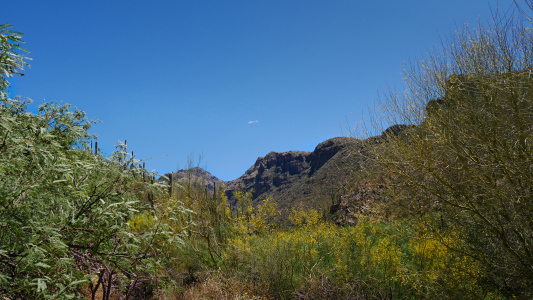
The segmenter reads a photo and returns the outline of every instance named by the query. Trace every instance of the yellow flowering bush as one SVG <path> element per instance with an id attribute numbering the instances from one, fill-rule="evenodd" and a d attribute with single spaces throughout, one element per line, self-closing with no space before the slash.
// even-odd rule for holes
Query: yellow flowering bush
<path id="1" fill-rule="evenodd" d="M 458 241 L 457 233 L 450 230 L 441 232 L 443 241 L 432 238 L 429 231 L 423 225 L 415 226 L 413 221 L 395 221 L 383 222 L 360 216 L 357 225 L 352 227 L 340 227 L 313 217 L 319 215 L 313 211 L 300 210 L 293 212 L 291 219 L 296 226 L 292 228 L 275 230 L 269 234 L 235 236 L 231 241 L 234 248 L 233 258 L 239 253 L 241 271 L 246 269 L 245 273 L 266 283 L 270 288 L 269 292 L 282 297 L 286 297 L 309 279 L 327 275 L 348 285 L 352 282 L 357 282 L 360 287 L 375 293 L 388 293 L 392 290 L 396 297 L 410 296 L 416 298 L 480 298 L 479 282 L 483 271 L 479 264 L 470 258 L 462 256 L 448 248 Z"/>
<path id="2" fill-rule="evenodd" d="M 408 245 L 408 249 L 412 256 L 412 266 L 409 270 L 409 276 L 405 276 L 404 280 L 416 290 L 421 293 L 421 289 L 425 290 L 429 287 L 439 286 L 442 291 L 449 295 L 453 293 L 461 296 L 461 298 L 476 298 L 480 288 L 478 283 L 483 275 L 483 271 L 480 263 L 469 257 L 460 255 L 452 249 L 459 248 L 460 238 L 457 231 L 450 229 L 437 232 L 431 232 L 426 223 L 420 223 L 417 227 L 415 235 L 411 238 Z"/>

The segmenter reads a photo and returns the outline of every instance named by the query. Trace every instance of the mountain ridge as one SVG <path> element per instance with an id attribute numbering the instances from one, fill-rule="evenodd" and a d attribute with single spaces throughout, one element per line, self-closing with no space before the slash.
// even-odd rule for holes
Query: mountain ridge
<path id="1" fill-rule="evenodd" d="M 230 200 L 233 193 L 239 189 L 247 192 L 253 190 L 254 202 L 262 199 L 271 198 L 283 207 L 296 205 L 315 206 L 328 206 L 339 199 L 345 192 L 350 179 L 350 175 L 356 169 L 360 169 L 360 163 L 366 159 L 355 153 L 362 148 L 361 141 L 355 138 L 347 137 L 335 137 L 318 144 L 312 152 L 300 151 L 270 152 L 263 157 L 259 157 L 253 165 L 241 176 L 234 180 L 226 182 L 226 194 Z"/>

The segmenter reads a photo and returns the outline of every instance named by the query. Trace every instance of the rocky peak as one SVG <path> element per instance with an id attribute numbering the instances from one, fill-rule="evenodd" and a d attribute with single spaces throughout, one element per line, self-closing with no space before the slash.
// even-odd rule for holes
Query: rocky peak
<path id="1" fill-rule="evenodd" d="M 246 171 L 244 175 L 233 181 L 227 182 L 226 189 L 229 199 L 235 190 L 241 188 L 246 191 L 254 189 L 254 198 L 273 196 L 302 185 L 311 186 L 303 183 L 308 180 L 339 152 L 343 149 L 351 142 L 353 143 L 356 139 L 343 137 L 340 137 L 331 139 L 319 144 L 313 152 L 298 151 L 278 152 L 271 152 L 263 157 L 259 157 L 251 168 Z"/>

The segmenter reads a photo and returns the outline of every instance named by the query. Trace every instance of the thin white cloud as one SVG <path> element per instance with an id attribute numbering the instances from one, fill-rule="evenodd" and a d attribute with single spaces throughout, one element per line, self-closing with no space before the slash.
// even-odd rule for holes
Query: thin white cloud
<path id="1" fill-rule="evenodd" d="M 249 121 L 248 124 L 252 124 L 260 122 L 258 121 L 260 120 L 255 120 L 253 121 Z"/>

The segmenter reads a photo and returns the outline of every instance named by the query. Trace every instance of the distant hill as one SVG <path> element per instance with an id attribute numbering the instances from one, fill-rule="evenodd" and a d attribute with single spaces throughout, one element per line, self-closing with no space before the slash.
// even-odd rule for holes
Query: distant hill
<path id="1" fill-rule="evenodd" d="M 212 191 L 215 185 L 217 188 L 222 186 L 224 183 L 224 181 L 211 174 L 211 173 L 199 167 L 194 167 L 190 169 L 182 169 L 176 172 L 168 173 L 167 172 L 164 176 L 169 179 L 171 175 L 174 182 L 178 182 L 187 183 L 188 181 L 198 183 L 202 182 L 203 185 L 203 180 L 205 180 L 205 184 L 207 185 L 208 189 Z M 169 181 L 163 177 L 161 179 L 165 181 Z"/>

